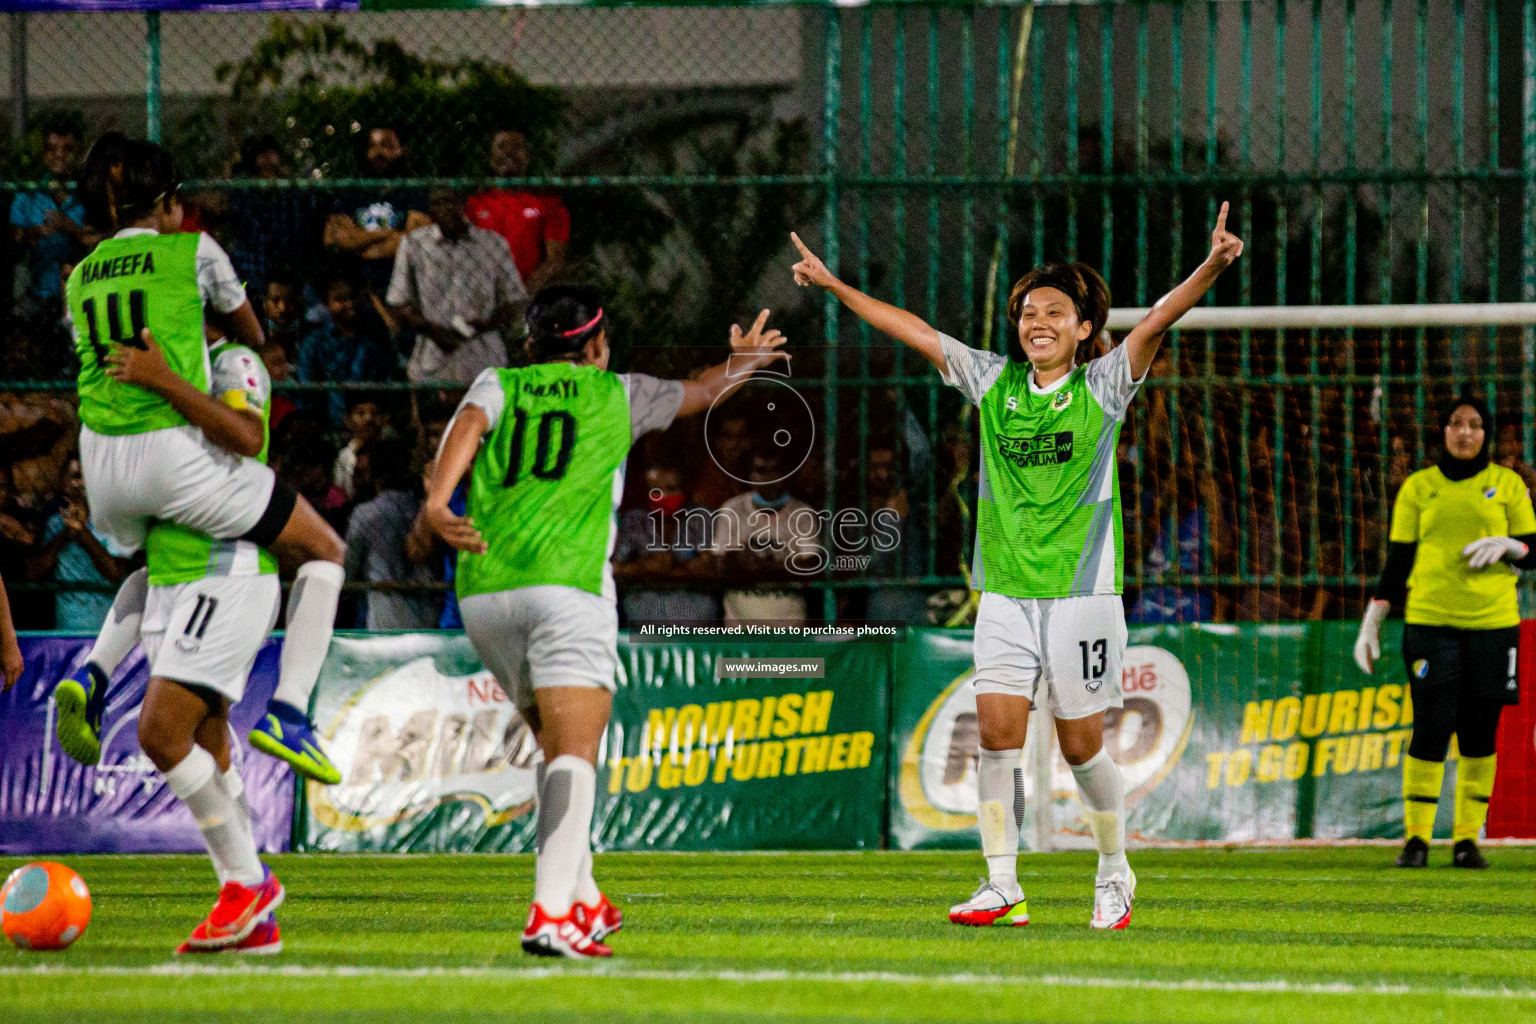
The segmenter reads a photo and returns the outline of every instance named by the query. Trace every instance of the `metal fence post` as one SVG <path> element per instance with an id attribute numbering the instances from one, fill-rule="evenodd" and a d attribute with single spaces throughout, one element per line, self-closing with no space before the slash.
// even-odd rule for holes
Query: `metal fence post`
<path id="1" fill-rule="evenodd" d="M 161 33 L 160 15 L 158 11 L 150 11 L 145 13 L 146 38 L 146 139 L 157 144 L 161 141 Z"/>

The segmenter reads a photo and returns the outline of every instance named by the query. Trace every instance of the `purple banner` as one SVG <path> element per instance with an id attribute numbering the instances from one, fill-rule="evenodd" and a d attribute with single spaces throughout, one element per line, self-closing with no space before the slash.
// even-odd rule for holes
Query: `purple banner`
<path id="1" fill-rule="evenodd" d="M 92 769 L 78 764 L 59 748 L 54 732 L 53 687 L 85 660 L 93 640 L 75 637 L 23 635 L 20 642 L 26 669 L 19 683 L 0 697 L 0 854 L 198 852 L 205 849 L 191 814 L 171 793 L 140 748 L 137 738 L 138 715 L 148 680 L 147 662 L 138 648 L 120 667 L 112 684 L 103 723 L 103 750 L 100 764 Z M 280 644 L 268 638 L 258 656 L 242 702 L 231 710 L 232 750 L 243 780 L 259 849 L 276 853 L 289 849 L 293 815 L 294 775 L 286 765 L 249 747 L 245 738 L 262 714 L 277 684 Z"/>
<path id="2" fill-rule="evenodd" d="M 128 12 L 139 11 L 230 11 L 253 10 L 321 10 L 330 11 L 358 9 L 358 0 L 0 0 L 0 11 L 31 11 L 40 12 L 83 11 Z"/>

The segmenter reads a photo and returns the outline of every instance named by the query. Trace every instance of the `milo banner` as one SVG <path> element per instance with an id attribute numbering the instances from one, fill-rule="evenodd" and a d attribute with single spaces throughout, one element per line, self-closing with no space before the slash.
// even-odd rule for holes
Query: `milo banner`
<path id="1" fill-rule="evenodd" d="M 739 644 L 622 644 L 612 721 L 599 754 L 595 840 L 602 849 L 754 849 L 878 847 L 882 844 L 885 794 L 890 643 L 796 643 L 749 651 Z M 300 847 L 313 850 L 516 851 L 533 848 L 535 743 L 531 732 L 461 634 L 337 636 L 317 689 L 314 716 L 343 779 L 337 787 L 306 785 L 298 832 Z M 766 668 L 731 664 L 753 654 L 774 662 Z"/>
<path id="2" fill-rule="evenodd" d="M 26 669 L 17 685 L 0 694 L 0 854 L 196 852 L 205 848 L 192 814 L 177 800 L 138 745 L 139 712 L 149 678 L 142 650 L 136 650 L 117 670 L 104 714 L 101 759 L 95 767 L 80 766 L 60 749 L 55 738 L 54 686 L 84 661 L 95 638 L 22 635 L 20 643 Z M 278 643 L 270 640 L 262 647 L 246 689 L 246 699 L 230 711 L 231 754 L 241 774 L 259 848 L 271 852 L 287 850 L 293 821 L 293 773 L 284 763 L 256 752 L 245 742 L 275 689 L 278 672 Z"/>
<path id="3" fill-rule="evenodd" d="M 1355 623 L 1133 627 L 1122 670 L 1123 710 L 1106 716 L 1105 744 L 1125 775 L 1128 838 L 1161 841 L 1248 841 L 1393 837 L 1401 836 L 1401 764 L 1411 732 L 1412 712 L 1397 646 L 1400 628 L 1384 630 L 1383 657 L 1375 677 L 1361 674 L 1352 659 Z M 894 672 L 891 843 L 898 848 L 975 844 L 977 730 L 968 633 L 921 632 L 897 652 Z M 1030 813 L 1046 807 L 1058 836 L 1088 837 L 1070 767 L 1053 753 L 1049 805 L 1032 790 L 1032 747 L 1041 737 L 1031 734 L 1024 756 Z M 1443 800 L 1437 830 L 1449 833 L 1451 801 Z"/>

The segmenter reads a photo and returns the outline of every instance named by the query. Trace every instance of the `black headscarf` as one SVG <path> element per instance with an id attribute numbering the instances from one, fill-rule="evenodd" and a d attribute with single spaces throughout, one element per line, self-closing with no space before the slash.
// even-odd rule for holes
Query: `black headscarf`
<path id="1" fill-rule="evenodd" d="M 1469 392 L 1464 392 L 1459 398 L 1447 407 L 1440 417 L 1442 452 L 1437 464 L 1444 475 L 1451 481 L 1465 480 L 1474 476 L 1489 465 L 1491 456 L 1491 440 L 1494 435 L 1494 425 L 1492 415 L 1484 403 Z M 1456 409 L 1464 406 L 1469 407 L 1478 413 L 1481 419 L 1485 436 L 1483 444 L 1478 453 L 1470 459 L 1460 459 L 1453 456 L 1444 446 L 1444 434 Z"/>

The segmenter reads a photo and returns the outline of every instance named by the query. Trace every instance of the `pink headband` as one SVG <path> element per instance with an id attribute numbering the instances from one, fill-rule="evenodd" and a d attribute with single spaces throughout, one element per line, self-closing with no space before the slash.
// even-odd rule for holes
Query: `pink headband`
<path id="1" fill-rule="evenodd" d="M 569 331 L 561 333 L 558 337 L 567 338 L 575 337 L 589 330 L 598 324 L 604 316 L 604 312 L 600 307 L 595 316 L 587 323 Z"/>

